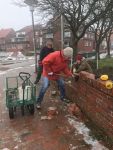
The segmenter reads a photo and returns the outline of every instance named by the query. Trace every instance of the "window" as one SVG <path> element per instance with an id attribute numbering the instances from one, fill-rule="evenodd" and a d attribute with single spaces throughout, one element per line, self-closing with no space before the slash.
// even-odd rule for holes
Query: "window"
<path id="1" fill-rule="evenodd" d="M 91 35 L 91 39 L 94 39 L 94 35 Z"/>
<path id="2" fill-rule="evenodd" d="M 84 37 L 87 38 L 88 35 L 85 33 Z"/>
<path id="3" fill-rule="evenodd" d="M 85 41 L 84 46 L 88 46 L 88 41 Z"/>
<path id="4" fill-rule="evenodd" d="M 92 42 L 89 42 L 89 46 L 91 47 L 92 46 Z"/>
<path id="5" fill-rule="evenodd" d="M 53 38 L 53 33 L 48 33 L 47 35 L 46 33 L 46 38 Z"/>
<path id="6" fill-rule="evenodd" d="M 69 31 L 65 31 L 64 33 L 64 37 L 71 37 L 71 32 Z"/>
<path id="7" fill-rule="evenodd" d="M 15 42 L 15 38 L 13 38 L 12 37 L 11 42 Z"/>
<path id="8" fill-rule="evenodd" d="M 40 46 L 42 46 L 42 37 L 40 37 Z"/>
<path id="9" fill-rule="evenodd" d="M 85 41 L 84 46 L 90 46 L 91 47 L 92 46 L 92 42 L 90 41 Z"/>
<path id="10" fill-rule="evenodd" d="M 65 41 L 64 43 L 64 47 L 68 47 L 70 45 L 69 41 Z"/>
<path id="11" fill-rule="evenodd" d="M 36 30 L 35 35 L 38 35 L 38 32 Z"/>

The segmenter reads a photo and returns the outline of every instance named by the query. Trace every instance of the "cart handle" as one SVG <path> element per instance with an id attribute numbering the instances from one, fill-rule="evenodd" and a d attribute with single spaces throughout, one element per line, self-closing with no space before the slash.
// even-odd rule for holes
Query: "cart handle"
<path id="1" fill-rule="evenodd" d="M 32 76 L 28 73 L 24 72 L 20 72 L 19 75 L 19 76 L 24 82 L 30 78 Z M 25 76 L 23 75 L 26 75 L 26 79 L 24 78 Z"/>

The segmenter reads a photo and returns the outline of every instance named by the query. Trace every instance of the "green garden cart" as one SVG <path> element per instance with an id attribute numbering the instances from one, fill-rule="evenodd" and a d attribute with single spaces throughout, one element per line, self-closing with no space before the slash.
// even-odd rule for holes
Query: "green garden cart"
<path id="1" fill-rule="evenodd" d="M 34 107 L 36 100 L 36 87 L 30 80 L 31 75 L 28 73 L 24 72 L 20 72 L 19 75 L 20 76 L 12 77 L 7 77 L 6 80 L 6 105 L 9 111 L 9 118 L 12 119 L 14 118 L 17 108 L 17 107 L 21 107 L 20 108 L 22 115 L 24 115 L 24 110 L 27 109 L 31 115 L 33 115 L 35 110 L 35 107 Z"/>

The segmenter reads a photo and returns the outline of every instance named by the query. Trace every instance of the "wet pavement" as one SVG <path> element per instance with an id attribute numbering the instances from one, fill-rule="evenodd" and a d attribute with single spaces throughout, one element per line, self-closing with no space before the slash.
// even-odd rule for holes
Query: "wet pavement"
<path id="1" fill-rule="evenodd" d="M 5 101 L 5 84 L 4 84 L 6 75 L 7 76 L 16 75 L 21 71 L 28 71 L 31 73 L 33 72 L 33 68 L 29 66 L 29 70 L 28 68 L 22 68 L 18 70 L 13 70 L 10 72 L 5 73 L 0 75 L 0 129 L 0 150 L 54 150 L 106 150 L 108 149 L 98 143 L 98 141 L 94 140 L 88 135 L 89 129 L 85 126 L 80 117 L 77 118 L 68 112 L 68 105 L 60 101 L 58 94 L 54 96 L 51 95 L 51 91 L 56 88 L 51 84 L 45 96 L 43 101 L 41 110 L 35 110 L 35 112 L 34 116 L 30 115 L 28 111 L 26 109 L 24 117 L 21 114 L 21 112 L 19 108 L 17 110 L 14 119 L 10 120 L 8 114 L 8 109 L 6 108 Z M 57 113 L 48 119 L 41 119 L 42 117 L 47 116 L 48 116 L 48 108 L 50 107 L 55 107 L 57 112 Z M 33 82 L 35 78 L 35 74 L 32 75 Z M 37 85 L 37 91 L 39 91 L 39 86 L 41 85 Z"/>

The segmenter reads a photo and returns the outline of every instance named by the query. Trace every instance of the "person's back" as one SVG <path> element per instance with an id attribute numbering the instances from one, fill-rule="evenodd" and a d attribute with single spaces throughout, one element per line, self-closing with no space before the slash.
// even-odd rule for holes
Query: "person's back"
<path id="1" fill-rule="evenodd" d="M 88 63 L 86 59 L 81 55 L 77 55 L 76 58 L 76 64 L 73 64 L 73 71 L 75 68 L 75 72 L 78 73 L 81 71 L 85 71 L 91 73 L 93 73 L 93 71 L 91 67 Z M 77 65 L 77 69 L 76 67 Z"/>
<path id="2" fill-rule="evenodd" d="M 90 73 L 94 73 L 93 72 L 91 67 L 86 60 L 85 58 L 84 61 L 83 59 L 79 67 L 76 72 L 77 72 L 77 73 L 81 71 L 85 71 Z"/>
<path id="3" fill-rule="evenodd" d="M 51 47 L 46 46 L 44 47 L 43 47 L 40 53 L 40 56 L 39 60 L 41 61 L 50 53 L 54 52 L 54 49 L 50 46 Z"/>
<path id="4" fill-rule="evenodd" d="M 51 79 L 56 79 L 58 78 L 60 73 L 62 72 L 66 72 L 68 75 L 67 67 L 68 69 L 68 64 L 69 60 L 64 58 L 62 52 L 63 51 L 56 51 L 50 54 L 46 57 L 44 58 L 42 62 L 43 64 L 43 76 L 48 76 L 50 80 Z M 55 73 L 52 77 L 47 75 L 48 73 L 48 67 L 50 72 L 54 72 Z"/>

